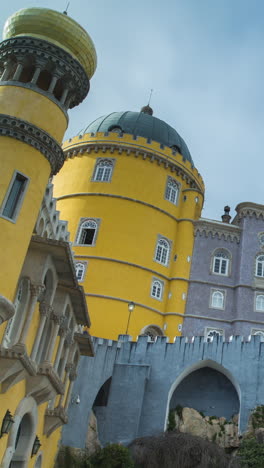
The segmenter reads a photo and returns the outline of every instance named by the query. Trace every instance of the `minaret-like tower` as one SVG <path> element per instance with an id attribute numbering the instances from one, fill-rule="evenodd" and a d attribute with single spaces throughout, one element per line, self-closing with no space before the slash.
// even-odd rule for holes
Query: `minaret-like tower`
<path id="1" fill-rule="evenodd" d="M 193 223 L 199 218 L 203 204 L 204 183 L 194 164 L 191 155 L 183 139 L 170 125 L 154 116 L 150 106 L 144 106 L 140 112 L 116 112 L 98 119 L 88 126 L 84 133 L 64 143 L 63 148 L 67 160 L 61 172 L 55 178 L 55 195 L 58 199 L 57 204 L 63 218 L 68 220 L 73 243 L 78 277 L 86 292 L 92 324 L 91 334 L 115 340 L 119 334 L 127 332 L 134 337 L 145 332 L 152 337 L 164 334 L 171 338 L 181 333 L 187 295 L 194 238 Z M 135 307 L 128 307 L 130 301 L 134 301 Z"/>
<path id="2" fill-rule="evenodd" d="M 1 170 L 0 193 L 0 242 L 1 246 L 0 259 L 0 321 L 6 320 L 10 314 L 10 301 L 13 301 L 18 279 L 25 257 L 34 226 L 49 177 L 57 173 L 63 165 L 65 157 L 60 145 L 68 123 L 67 111 L 82 102 L 89 90 L 89 81 L 96 69 L 96 53 L 92 40 L 83 28 L 65 14 L 43 8 L 30 8 L 21 10 L 10 17 L 4 26 L 3 41 L 0 45 L 0 158 Z"/>

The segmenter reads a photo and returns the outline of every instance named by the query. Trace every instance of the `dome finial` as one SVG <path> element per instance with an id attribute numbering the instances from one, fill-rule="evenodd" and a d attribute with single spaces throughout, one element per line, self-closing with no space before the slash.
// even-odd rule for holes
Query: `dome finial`
<path id="1" fill-rule="evenodd" d="M 153 90 L 152 88 L 150 91 L 150 93 L 148 103 L 147 105 L 142 107 L 141 110 L 141 112 L 149 115 L 153 115 L 153 110 L 150 106 L 150 101 L 152 96 Z"/>
<path id="2" fill-rule="evenodd" d="M 70 2 L 68 2 L 66 8 L 64 12 L 63 10 L 63 14 L 68 15 L 68 8 L 70 4 Z"/>

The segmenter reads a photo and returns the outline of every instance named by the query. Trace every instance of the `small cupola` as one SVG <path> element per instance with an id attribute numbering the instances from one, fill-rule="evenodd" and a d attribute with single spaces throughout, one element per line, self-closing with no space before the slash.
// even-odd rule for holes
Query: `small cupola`
<path id="1" fill-rule="evenodd" d="M 231 217 L 229 213 L 230 213 L 230 208 L 229 206 L 225 206 L 224 209 L 224 214 L 222 216 L 222 222 L 225 223 L 229 224 L 231 219 Z"/>

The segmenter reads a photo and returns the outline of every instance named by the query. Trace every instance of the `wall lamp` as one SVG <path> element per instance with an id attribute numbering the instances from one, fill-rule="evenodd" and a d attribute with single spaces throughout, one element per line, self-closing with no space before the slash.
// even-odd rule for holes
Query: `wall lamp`
<path id="1" fill-rule="evenodd" d="M 36 455 L 39 450 L 41 446 L 40 440 L 39 440 L 38 436 L 36 436 L 34 441 L 32 449 L 31 456 L 32 458 L 35 454 Z"/>
<path id="2" fill-rule="evenodd" d="M 10 411 L 8 410 L 7 410 L 3 419 L 1 428 L 0 437 L 1 438 L 4 434 L 8 434 L 10 432 L 12 425 L 14 422 L 14 420 L 12 416 Z"/>
<path id="3" fill-rule="evenodd" d="M 128 309 L 129 313 L 127 325 L 126 329 L 126 333 L 125 333 L 127 336 L 128 332 L 129 326 L 131 314 L 135 307 L 135 303 L 132 301 L 131 300 L 128 304 Z"/>

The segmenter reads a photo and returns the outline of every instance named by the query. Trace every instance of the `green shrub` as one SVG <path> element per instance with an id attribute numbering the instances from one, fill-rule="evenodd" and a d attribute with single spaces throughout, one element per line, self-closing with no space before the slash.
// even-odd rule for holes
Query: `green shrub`
<path id="1" fill-rule="evenodd" d="M 259 444 L 254 437 L 249 439 L 244 439 L 239 448 L 238 455 L 240 459 L 241 467 L 248 468 L 263 468 L 264 464 L 264 444 Z"/>
<path id="2" fill-rule="evenodd" d="M 94 454 L 90 456 L 88 460 L 91 464 L 91 468 L 134 468 L 134 464 L 131 457 L 129 450 L 125 447 L 121 445 L 117 444 L 110 444 L 104 448 L 99 450 Z"/>
<path id="3" fill-rule="evenodd" d="M 167 427 L 167 431 L 171 431 L 175 430 L 176 426 L 175 415 L 175 410 L 171 410 L 169 411 Z"/>
<path id="4" fill-rule="evenodd" d="M 258 405 L 254 410 L 252 414 L 252 425 L 254 429 L 264 427 L 264 405 Z"/>
<path id="5" fill-rule="evenodd" d="M 179 417 L 181 420 L 182 418 L 183 407 L 181 405 L 177 405 L 175 409 L 175 411 Z"/>

